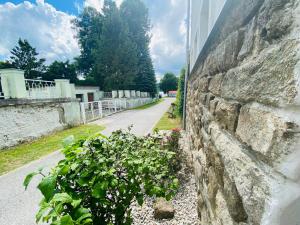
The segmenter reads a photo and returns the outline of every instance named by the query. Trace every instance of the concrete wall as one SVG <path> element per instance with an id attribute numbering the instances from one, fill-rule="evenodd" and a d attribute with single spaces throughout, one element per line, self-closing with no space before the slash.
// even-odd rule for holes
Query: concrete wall
<path id="1" fill-rule="evenodd" d="M 0 108 L 0 149 L 10 147 L 18 144 L 21 142 L 32 140 L 57 130 L 60 130 L 67 126 L 74 126 L 81 123 L 79 102 L 75 101 L 57 100 L 53 101 L 45 101 L 17 100 L 19 101 L 11 100 L 1 101 Z"/>
<path id="2" fill-rule="evenodd" d="M 217 24 L 215 35 L 209 41 L 209 45 L 194 67 L 188 81 L 187 108 L 187 127 L 183 146 L 189 155 L 194 167 L 198 192 L 198 209 L 201 224 L 214 224 L 239 225 L 243 224 L 284 225 L 293 225 L 300 224 L 300 112 L 300 10 L 299 1 L 293 0 L 246 0 L 240 1 L 228 0 L 221 15 L 222 19 Z"/>

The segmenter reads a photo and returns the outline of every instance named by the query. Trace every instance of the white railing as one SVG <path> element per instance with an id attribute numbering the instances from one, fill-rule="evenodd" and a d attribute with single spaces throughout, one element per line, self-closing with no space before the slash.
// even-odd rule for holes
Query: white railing
<path id="1" fill-rule="evenodd" d="M 55 82 L 51 81 L 38 80 L 30 79 L 25 79 L 25 83 L 26 89 L 28 93 L 29 98 L 34 99 L 39 99 L 56 98 L 57 93 L 56 92 Z"/>
<path id="2" fill-rule="evenodd" d="M 99 101 L 91 102 L 82 102 L 81 105 L 81 109 L 82 121 L 85 123 L 98 119 L 123 111 L 127 109 L 130 109 L 154 102 L 155 100 L 151 98 L 140 98 L 138 99 L 115 99 Z"/>
<path id="3" fill-rule="evenodd" d="M 103 94 L 104 98 L 112 98 L 112 92 L 104 92 L 104 96 Z"/>

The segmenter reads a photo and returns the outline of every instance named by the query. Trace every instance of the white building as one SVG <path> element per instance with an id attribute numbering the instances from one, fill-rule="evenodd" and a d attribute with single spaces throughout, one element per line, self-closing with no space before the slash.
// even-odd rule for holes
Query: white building
<path id="1" fill-rule="evenodd" d="M 75 90 L 76 98 L 81 100 L 81 102 L 89 102 L 98 101 L 104 97 L 104 93 L 102 90 L 101 92 L 99 87 L 91 86 L 75 86 Z"/>

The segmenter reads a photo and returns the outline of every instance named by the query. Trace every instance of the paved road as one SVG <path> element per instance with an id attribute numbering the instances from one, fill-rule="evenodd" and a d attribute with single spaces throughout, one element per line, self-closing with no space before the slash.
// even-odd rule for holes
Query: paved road
<path id="1" fill-rule="evenodd" d="M 39 178 L 34 178 L 27 191 L 24 191 L 22 184 L 25 176 L 29 173 L 36 170 L 41 167 L 45 167 L 48 168 L 56 164 L 62 157 L 58 151 L 39 160 L 33 162 L 17 170 L 0 177 L 0 225 L 35 225 L 35 215 L 38 209 L 38 204 L 42 196 L 36 188 Z M 95 124 L 105 125 L 106 129 L 102 132 L 106 135 L 117 129 L 126 129 L 128 126 L 133 125 L 132 132 L 138 135 L 144 135 L 150 132 L 156 123 L 168 108 L 173 100 L 174 99 L 166 99 L 161 103 L 145 110 L 135 110 L 127 111 L 99 120 L 92 122 Z"/>

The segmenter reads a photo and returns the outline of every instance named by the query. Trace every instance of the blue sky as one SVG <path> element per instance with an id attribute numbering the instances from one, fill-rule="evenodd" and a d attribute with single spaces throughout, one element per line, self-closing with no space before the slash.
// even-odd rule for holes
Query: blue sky
<path id="1" fill-rule="evenodd" d="M 35 47 L 42 57 L 46 58 L 48 64 L 55 60 L 71 60 L 80 53 L 77 41 L 75 37 L 76 33 L 72 28 L 70 21 L 77 15 L 84 6 L 92 6 L 100 11 L 104 0 L 30 0 L 26 1 L 16 0 L 12 0 L 8 1 L 0 0 L 0 60 L 9 58 L 9 50 L 14 47 L 19 37 L 26 39 Z M 160 78 L 165 72 L 173 72 L 178 74 L 185 62 L 185 4 L 186 0 L 143 0 L 149 9 L 152 28 L 151 32 L 152 36 L 150 47 L 152 57 L 157 77 Z M 118 6 L 124 0 L 115 0 Z"/>
<path id="2" fill-rule="evenodd" d="M 78 1 L 70 0 L 46 0 L 44 1 L 55 7 L 57 10 L 65 12 L 69 14 L 77 15 L 78 13 L 78 7 L 76 6 L 82 6 L 84 2 L 84 0 L 76 0 Z M 10 1 L 0 0 L 0 4 L 4 4 L 5 3 L 10 2 L 14 4 L 19 4 L 24 2 L 24 0 L 12 0 Z M 26 0 L 29 2 L 34 3 L 37 1 L 35 0 Z"/>

